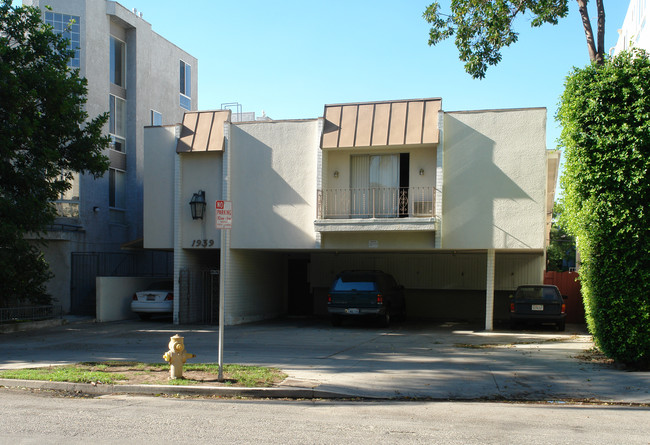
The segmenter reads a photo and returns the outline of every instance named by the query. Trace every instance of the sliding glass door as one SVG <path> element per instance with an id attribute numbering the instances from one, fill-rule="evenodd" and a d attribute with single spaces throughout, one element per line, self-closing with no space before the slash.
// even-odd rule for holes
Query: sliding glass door
<path id="1" fill-rule="evenodd" d="M 353 155 L 351 159 L 351 181 L 350 185 L 351 191 L 351 217 L 397 217 L 399 204 L 399 155 Z"/>

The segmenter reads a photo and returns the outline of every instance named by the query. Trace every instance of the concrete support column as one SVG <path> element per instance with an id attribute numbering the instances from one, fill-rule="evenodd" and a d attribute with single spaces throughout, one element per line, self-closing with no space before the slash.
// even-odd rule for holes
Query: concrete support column
<path id="1" fill-rule="evenodd" d="M 487 256 L 487 267 L 486 290 L 486 308 L 485 331 L 493 331 L 494 296 L 495 268 L 495 253 L 494 249 L 488 249 Z"/>
<path id="2" fill-rule="evenodd" d="M 174 268 L 173 291 L 176 298 L 173 299 L 173 324 L 177 326 L 180 322 L 179 316 L 180 308 L 180 286 L 179 282 L 180 274 L 180 270 L 185 264 L 185 254 L 182 248 L 181 239 L 181 222 L 180 211 L 174 211 L 173 234 L 173 258 Z M 181 154 L 174 154 L 174 209 L 184 209 L 181 204 L 182 183 L 181 168 Z M 180 126 L 176 125 L 176 141 L 180 135 Z"/>

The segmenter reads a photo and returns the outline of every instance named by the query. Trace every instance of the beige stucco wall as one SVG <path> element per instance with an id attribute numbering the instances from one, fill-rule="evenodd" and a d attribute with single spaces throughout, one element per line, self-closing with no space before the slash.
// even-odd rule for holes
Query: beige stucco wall
<path id="1" fill-rule="evenodd" d="M 284 249 L 295 249 L 314 248 L 316 244 L 316 235 L 313 224 L 316 217 L 317 150 L 320 136 L 318 119 L 298 121 L 273 121 L 232 124 L 228 147 L 230 159 L 230 187 L 232 191 L 233 220 L 231 248 Z"/>
<path id="2" fill-rule="evenodd" d="M 226 269 L 225 288 L 225 325 L 231 325 L 251 322 L 278 317 L 287 313 L 287 296 L 286 282 L 287 272 L 285 255 L 271 252 L 248 250 L 230 250 L 225 268 Z"/>
<path id="3" fill-rule="evenodd" d="M 223 200 L 222 191 L 223 152 L 195 152 L 179 154 L 180 168 L 180 200 L 178 214 L 180 224 L 181 248 L 216 249 L 220 247 L 220 231 L 215 228 L 216 220 L 216 200 Z M 206 205 L 206 213 L 203 219 L 192 220 L 191 213 L 189 202 L 194 194 L 200 190 L 205 191 Z"/>
<path id="4" fill-rule="evenodd" d="M 144 248 L 161 249 L 173 249 L 174 175 L 174 164 L 176 156 L 176 126 L 166 126 L 164 127 L 146 127 L 144 142 L 144 165 L 143 198 L 144 244 Z"/>
<path id="5" fill-rule="evenodd" d="M 429 251 L 435 247 L 435 233 L 431 231 L 413 232 L 380 231 L 370 232 L 356 232 L 331 232 L 322 234 L 322 248 L 330 250 L 339 250 L 344 251 L 349 250 L 374 252 L 382 250 L 403 251 L 416 251 L 425 250 Z"/>
<path id="6" fill-rule="evenodd" d="M 545 144 L 546 110 L 541 108 L 527 109 L 444 113 L 444 141 L 442 247 L 446 249 L 544 249 L 546 174 L 546 149 Z"/>

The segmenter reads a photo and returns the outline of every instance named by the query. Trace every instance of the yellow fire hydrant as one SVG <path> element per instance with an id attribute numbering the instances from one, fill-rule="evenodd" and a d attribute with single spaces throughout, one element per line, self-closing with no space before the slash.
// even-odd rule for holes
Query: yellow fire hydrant
<path id="1" fill-rule="evenodd" d="M 183 369 L 183 365 L 188 358 L 196 357 L 197 355 L 186 352 L 185 353 L 184 338 L 176 334 L 170 338 L 169 349 L 163 356 L 164 360 L 170 363 L 170 378 L 173 379 L 182 378 Z"/>

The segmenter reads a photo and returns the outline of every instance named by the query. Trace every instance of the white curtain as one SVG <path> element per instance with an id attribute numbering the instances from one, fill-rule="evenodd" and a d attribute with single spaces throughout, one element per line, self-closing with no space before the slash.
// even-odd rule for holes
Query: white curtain
<path id="1" fill-rule="evenodd" d="M 356 155 L 351 157 L 350 196 L 350 216 L 353 218 L 364 217 L 368 217 L 371 211 L 369 197 L 370 171 L 369 155 Z"/>
<path id="2" fill-rule="evenodd" d="M 399 197 L 399 155 L 356 155 L 351 157 L 351 178 L 350 183 L 351 217 L 397 217 Z"/>
<path id="3" fill-rule="evenodd" d="M 399 175 L 399 155 L 380 155 L 378 156 L 370 156 L 370 187 L 374 192 L 374 213 L 376 217 L 398 217 Z"/>

